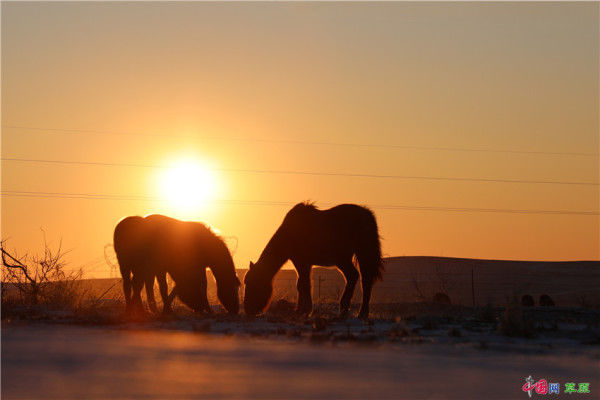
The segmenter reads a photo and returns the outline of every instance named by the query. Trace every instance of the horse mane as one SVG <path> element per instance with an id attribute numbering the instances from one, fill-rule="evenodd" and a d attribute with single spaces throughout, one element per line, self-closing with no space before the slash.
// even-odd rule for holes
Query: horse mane
<path id="1" fill-rule="evenodd" d="M 198 227 L 206 239 L 211 239 L 216 242 L 220 242 L 227 247 L 225 240 L 226 239 L 215 231 L 212 226 L 208 225 L 203 222 L 197 221 L 185 221 L 177 220 L 187 224 L 193 224 Z"/>
<path id="2" fill-rule="evenodd" d="M 286 217 L 292 215 L 307 213 L 311 213 L 320 209 L 316 206 L 314 201 L 305 201 L 300 203 L 299 203 L 294 206 L 290 209 L 286 215 Z"/>
<path id="3" fill-rule="evenodd" d="M 315 205 L 315 201 L 309 200 L 307 200 L 297 204 L 297 206 L 302 206 L 314 209 L 318 209 L 319 208 Z"/>
<path id="4" fill-rule="evenodd" d="M 299 222 L 301 223 L 303 220 L 302 216 L 314 213 L 318 209 L 312 201 L 304 201 L 295 205 L 288 211 L 279 227 L 270 239 L 258 259 L 257 263 L 263 262 L 268 259 L 267 263 L 274 266 L 273 276 L 278 271 L 286 260 L 286 258 L 282 253 L 282 248 L 287 248 L 288 243 L 288 233 L 296 230 Z"/>
<path id="5" fill-rule="evenodd" d="M 203 223 L 199 222 L 197 223 L 202 226 L 209 239 L 213 241 L 216 245 L 221 247 L 220 251 L 215 252 L 213 255 L 220 256 L 221 260 L 225 265 L 211 265 L 209 266 L 215 278 L 219 281 L 229 284 L 236 285 L 240 283 L 235 272 L 235 264 L 232 256 L 224 237 L 218 234 L 209 226 Z M 222 269 L 224 267 L 229 264 L 233 267 L 234 275 L 229 275 L 228 272 L 230 272 L 228 268 Z"/>
<path id="6" fill-rule="evenodd" d="M 206 224 L 202 222 L 196 222 L 200 225 L 205 229 L 209 236 L 213 237 L 213 238 L 218 240 L 224 243 L 225 245 L 225 241 L 224 237 L 217 233 L 211 226 Z"/>

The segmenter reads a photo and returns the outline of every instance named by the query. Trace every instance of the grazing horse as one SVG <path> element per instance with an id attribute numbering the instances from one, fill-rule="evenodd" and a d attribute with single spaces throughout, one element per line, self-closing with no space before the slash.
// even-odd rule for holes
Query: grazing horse
<path id="1" fill-rule="evenodd" d="M 137 216 L 128 217 L 120 221 L 114 231 L 114 246 L 123 279 L 123 287 L 127 310 L 141 306 L 141 290 L 145 284 L 150 310 L 157 312 L 154 296 L 154 279 L 158 280 L 160 292 L 163 302 L 163 312 L 171 312 L 170 304 L 176 294 L 185 305 L 199 312 L 211 312 L 207 296 L 207 286 L 206 267 L 210 268 L 217 282 L 217 295 L 222 305 L 232 314 L 237 314 L 239 307 L 238 287 L 240 283 L 236 275 L 233 261 L 228 249 L 223 240 L 202 223 L 181 221 L 160 215 L 149 215 L 144 218 Z M 173 292 L 169 296 L 165 273 L 169 273 L 175 284 Z"/>
<path id="2" fill-rule="evenodd" d="M 301 203 L 294 206 L 286 215 L 281 225 L 269 241 L 256 264 L 251 263 L 245 278 L 245 291 L 244 306 L 246 314 L 255 315 L 265 310 L 271 298 L 273 289 L 272 281 L 275 275 L 288 259 L 292 261 L 298 273 L 298 299 L 297 312 L 308 315 L 312 310 L 311 287 L 310 273 L 313 265 L 334 266 L 341 270 L 346 280 L 346 285 L 340 301 L 340 316 L 343 318 L 347 316 L 351 300 L 359 275 L 353 261 L 355 255 L 358 262 L 362 284 L 363 295 L 359 318 L 368 318 L 371 292 L 374 282 L 382 277 L 383 267 L 377 223 L 373 213 L 367 208 L 351 204 L 342 204 L 326 210 L 319 210 L 311 203 Z"/>

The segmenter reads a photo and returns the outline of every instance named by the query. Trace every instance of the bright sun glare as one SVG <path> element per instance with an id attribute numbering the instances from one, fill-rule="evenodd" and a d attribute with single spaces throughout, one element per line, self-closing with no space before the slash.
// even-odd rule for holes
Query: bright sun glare
<path id="1" fill-rule="evenodd" d="M 160 189 L 162 197 L 166 200 L 175 213 L 181 216 L 191 216 L 200 211 L 204 210 L 215 197 L 217 190 L 217 184 L 212 171 L 197 160 L 189 159 L 178 161 L 164 171 L 161 177 L 161 185 Z"/>

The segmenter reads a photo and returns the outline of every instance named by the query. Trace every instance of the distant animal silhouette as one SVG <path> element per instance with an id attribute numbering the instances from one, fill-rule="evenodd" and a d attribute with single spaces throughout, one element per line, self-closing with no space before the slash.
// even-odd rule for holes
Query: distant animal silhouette
<path id="1" fill-rule="evenodd" d="M 539 305 L 543 307 L 554 307 L 555 305 L 554 301 L 552 299 L 549 295 L 545 294 L 542 294 L 539 299 Z"/>
<path id="2" fill-rule="evenodd" d="M 535 306 L 533 297 L 531 295 L 525 294 L 527 295 L 523 295 L 521 299 L 521 305 L 525 307 L 531 307 Z"/>
<path id="3" fill-rule="evenodd" d="M 373 213 L 367 208 L 352 204 L 342 204 L 326 210 L 319 210 L 311 203 L 299 203 L 288 212 L 281 225 L 269 241 L 256 264 L 250 263 L 250 267 L 245 277 L 245 290 L 244 307 L 247 314 L 254 315 L 264 311 L 270 301 L 273 289 L 272 282 L 275 275 L 288 259 L 292 261 L 298 273 L 298 296 L 297 313 L 306 314 L 312 312 L 311 285 L 311 269 L 313 265 L 328 266 L 337 266 L 346 278 L 346 285 L 340 301 L 340 317 L 347 317 L 351 300 L 359 275 L 352 258 L 356 256 L 360 270 L 363 294 L 359 317 L 368 318 L 371 292 L 374 282 L 382 277 L 383 267 L 377 223 Z"/>
<path id="4" fill-rule="evenodd" d="M 451 300 L 447 294 L 445 293 L 437 292 L 433 297 L 433 302 L 439 304 L 449 305 L 451 304 Z"/>
<path id="5" fill-rule="evenodd" d="M 163 312 L 170 312 L 172 299 L 177 295 L 183 303 L 198 312 L 211 312 L 207 296 L 207 288 L 206 267 L 210 268 L 217 282 L 217 295 L 222 305 L 231 313 L 236 314 L 239 309 L 238 287 L 240 283 L 236 275 L 233 261 L 228 249 L 223 240 L 202 223 L 181 221 L 161 215 L 150 215 L 144 218 L 137 216 L 128 217 L 120 221 L 114 230 L 114 246 L 123 280 L 123 289 L 128 312 L 141 307 L 141 291 L 145 284 L 149 307 L 153 312 L 157 312 L 154 294 L 154 280 L 157 279 L 163 303 Z M 169 296 L 166 278 L 168 272 L 175 283 L 174 291 Z"/>

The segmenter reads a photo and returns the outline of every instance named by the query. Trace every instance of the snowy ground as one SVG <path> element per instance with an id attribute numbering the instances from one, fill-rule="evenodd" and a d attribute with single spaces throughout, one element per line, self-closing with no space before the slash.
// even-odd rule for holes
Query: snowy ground
<path id="1" fill-rule="evenodd" d="M 249 320 L 243 317 L 232 318 L 218 315 L 210 318 L 196 318 L 187 314 L 164 318 L 150 318 L 139 322 L 113 321 L 107 324 L 74 325 L 68 314 L 36 322 L 15 318 L 2 320 L 2 398 L 212 398 L 228 398 L 293 399 L 297 398 L 348 399 L 528 399 L 527 394 L 521 391 L 526 375 L 552 382 L 590 382 L 591 394 L 568 395 L 569 399 L 598 398 L 600 362 L 596 311 L 543 311 L 534 338 L 513 338 L 499 335 L 495 323 L 485 323 L 474 316 L 464 315 L 459 318 L 436 315 L 405 316 L 397 319 L 382 319 L 367 323 L 358 320 L 336 321 L 329 318 L 294 321 L 275 315 Z"/>

